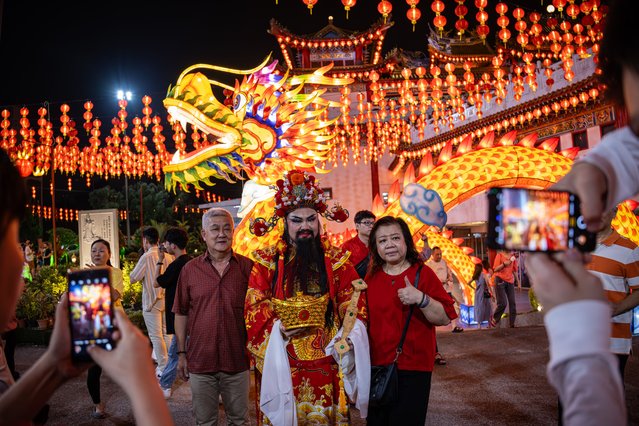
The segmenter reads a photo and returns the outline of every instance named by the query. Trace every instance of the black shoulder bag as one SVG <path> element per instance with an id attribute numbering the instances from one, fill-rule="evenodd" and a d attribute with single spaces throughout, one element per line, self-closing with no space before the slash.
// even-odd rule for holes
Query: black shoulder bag
<path id="1" fill-rule="evenodd" d="M 372 366 L 371 377 L 369 401 L 369 406 L 376 407 L 386 406 L 392 404 L 398 400 L 398 383 L 397 360 L 402 351 L 403 346 L 407 331 L 415 306 L 411 305 L 396 352 L 395 358 L 391 364 L 382 366 Z M 420 265 L 417 271 L 414 283 L 414 287 L 418 287 L 420 273 L 423 265 Z"/>

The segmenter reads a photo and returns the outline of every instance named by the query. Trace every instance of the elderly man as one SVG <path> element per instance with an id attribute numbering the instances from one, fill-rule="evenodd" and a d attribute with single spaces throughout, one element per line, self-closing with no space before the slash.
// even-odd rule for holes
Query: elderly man
<path id="1" fill-rule="evenodd" d="M 220 394 L 224 405 L 228 425 L 249 425 L 249 363 L 246 351 L 246 331 L 244 323 L 243 308 L 249 276 L 254 263 L 249 259 L 232 251 L 232 241 L 234 222 L 229 212 L 219 207 L 207 210 L 202 219 L 202 237 L 207 247 L 206 252 L 188 262 L 183 268 L 179 276 L 173 311 L 175 315 L 175 332 L 177 340 L 178 373 L 183 380 L 190 380 L 194 413 L 197 425 L 218 425 L 218 403 Z"/>
<path id="2" fill-rule="evenodd" d="M 248 348 L 255 359 L 257 368 L 262 372 L 260 409 L 272 424 L 305 424 L 316 422 L 323 424 L 340 424 L 348 422 L 347 404 L 339 402 L 342 392 L 336 355 L 330 356 L 336 336 L 341 336 L 340 327 L 353 328 L 349 335 L 351 351 L 341 359 L 345 390 L 355 402 L 364 418 L 367 410 L 370 369 L 368 341 L 364 324 L 360 320 L 367 316 L 363 298 L 353 298 L 353 311 L 345 312 L 354 293 L 353 281 L 359 282 L 359 277 L 349 259 L 349 253 L 331 245 L 329 241 L 321 236 L 320 214 L 332 220 L 344 221 L 349 214 L 338 206 L 328 209 L 324 195 L 313 176 L 301 171 L 290 171 L 277 181 L 276 206 L 275 216 L 268 220 L 259 217 L 252 224 L 253 232 L 260 235 L 274 228 L 280 218 L 284 220 L 284 234 L 277 244 L 254 253 L 256 262 L 251 274 L 245 306 L 245 316 L 248 335 Z"/>
<path id="3" fill-rule="evenodd" d="M 367 210 L 363 210 L 356 213 L 354 220 L 357 232 L 357 235 L 343 244 L 341 248 L 348 251 L 351 253 L 350 260 L 360 277 L 365 278 L 370 260 L 368 245 L 370 233 L 375 222 L 376 216 L 371 212 Z"/>
<path id="4" fill-rule="evenodd" d="M 160 261 L 160 251 L 158 246 L 159 236 L 158 230 L 152 227 L 146 227 L 142 233 L 142 244 L 144 251 L 138 262 L 130 274 L 130 283 L 142 281 L 142 302 L 143 316 L 157 363 L 156 375 L 160 378 L 168 360 L 167 349 L 171 342 L 170 337 L 166 334 L 164 289 L 155 287 L 157 276 L 162 273 L 173 260 L 173 256 L 167 255 Z"/>

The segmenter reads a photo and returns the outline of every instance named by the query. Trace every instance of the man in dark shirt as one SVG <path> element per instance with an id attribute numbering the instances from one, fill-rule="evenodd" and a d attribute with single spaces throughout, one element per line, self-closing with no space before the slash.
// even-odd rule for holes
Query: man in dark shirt
<path id="1" fill-rule="evenodd" d="M 197 425 L 217 425 L 218 419 L 219 395 L 221 395 L 229 425 L 249 425 L 249 362 L 246 349 L 247 337 L 243 314 L 244 303 L 253 262 L 249 259 L 232 251 L 233 220 L 229 212 L 220 208 L 212 208 L 205 213 L 202 220 L 202 237 L 207 246 L 206 252 L 190 261 L 182 270 L 179 278 L 173 310 L 175 314 L 175 330 L 178 347 L 178 373 L 183 380 L 190 380 L 194 413 Z"/>
<path id="2" fill-rule="evenodd" d="M 367 210 L 357 211 L 354 220 L 357 232 L 357 235 L 343 244 L 341 248 L 351 252 L 350 261 L 354 266 L 360 278 L 364 278 L 367 272 L 370 259 L 368 246 L 369 236 L 375 222 L 376 216 L 371 212 Z"/>
<path id="3" fill-rule="evenodd" d="M 167 230 L 164 238 L 164 242 L 160 248 L 158 260 L 156 267 L 158 275 L 156 280 L 155 287 L 161 287 L 165 289 L 165 312 L 166 334 L 171 335 L 175 334 L 174 323 L 174 314 L 172 310 L 179 276 L 182 269 L 191 258 L 186 251 L 186 247 L 188 240 L 188 235 L 182 228 L 171 228 Z M 165 398 L 170 398 L 172 391 L 171 387 L 175 379 L 177 372 L 178 357 L 177 352 L 177 339 L 173 338 L 168 351 L 168 360 L 160 380 L 160 384 Z M 166 269 L 164 273 L 160 273 L 164 263 L 164 253 L 166 252 L 173 255 L 175 259 Z"/>

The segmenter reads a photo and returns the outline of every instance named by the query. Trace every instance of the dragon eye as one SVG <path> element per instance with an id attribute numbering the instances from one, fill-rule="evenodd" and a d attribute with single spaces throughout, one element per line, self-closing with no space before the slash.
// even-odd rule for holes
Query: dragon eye
<path id="1" fill-rule="evenodd" d="M 236 95 L 233 108 L 237 111 L 245 106 L 247 102 L 247 98 L 246 97 L 243 93 L 240 93 Z"/>

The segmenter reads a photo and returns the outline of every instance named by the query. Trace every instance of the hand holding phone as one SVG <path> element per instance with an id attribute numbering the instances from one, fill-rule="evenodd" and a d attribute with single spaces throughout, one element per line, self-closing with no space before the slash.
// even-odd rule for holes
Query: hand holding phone
<path id="1" fill-rule="evenodd" d="M 71 339 L 71 354 L 74 362 L 87 362 L 92 360 L 86 349 L 95 345 L 111 351 L 115 346 L 113 338 L 114 324 L 114 310 L 112 296 L 110 268 L 93 268 L 70 271 L 68 275 L 68 308 Z"/>
<path id="2" fill-rule="evenodd" d="M 493 188 L 488 191 L 489 206 L 487 244 L 490 248 L 508 250 L 548 252 L 557 252 L 575 248 L 585 252 L 594 250 L 596 243 L 596 235 L 588 231 L 580 210 L 580 203 L 576 195 L 565 191 L 541 190 L 534 190 L 522 188 Z"/>

